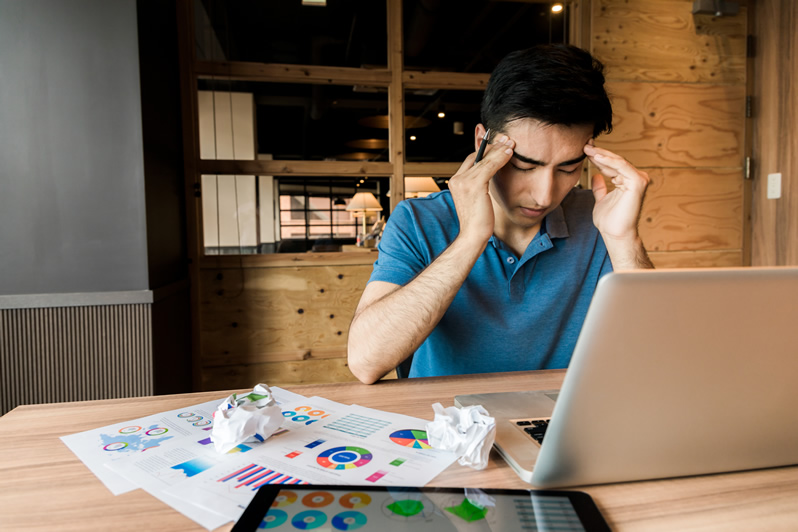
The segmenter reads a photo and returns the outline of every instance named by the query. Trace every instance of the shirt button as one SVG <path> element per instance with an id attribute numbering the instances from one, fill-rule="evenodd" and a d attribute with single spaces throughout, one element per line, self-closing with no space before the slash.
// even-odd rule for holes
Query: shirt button
<path id="1" fill-rule="evenodd" d="M 513 257 L 509 257 L 505 260 L 507 260 L 507 263 L 512 264 L 515 262 L 515 258 Z"/>

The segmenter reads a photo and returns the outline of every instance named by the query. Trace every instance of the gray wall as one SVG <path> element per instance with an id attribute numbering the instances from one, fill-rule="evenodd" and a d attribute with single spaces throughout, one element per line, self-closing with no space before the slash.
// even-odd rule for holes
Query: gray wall
<path id="1" fill-rule="evenodd" d="M 136 6 L 135 0 L 0 0 L 0 295 L 148 290 L 148 271 Z"/>

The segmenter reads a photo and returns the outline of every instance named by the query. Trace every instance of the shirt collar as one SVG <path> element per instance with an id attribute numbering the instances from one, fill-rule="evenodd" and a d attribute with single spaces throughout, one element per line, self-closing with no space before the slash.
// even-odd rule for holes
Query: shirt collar
<path id="1" fill-rule="evenodd" d="M 541 225 L 540 235 L 546 234 L 550 238 L 566 238 L 570 236 L 562 207 L 563 206 L 559 205 L 545 217 Z M 496 248 L 499 240 L 495 235 L 491 235 L 489 242 L 493 244 Z"/>
<path id="2" fill-rule="evenodd" d="M 561 205 L 558 205 L 552 212 L 548 214 L 544 220 L 545 233 L 547 233 L 550 238 L 564 238 L 570 236 L 562 207 Z"/>

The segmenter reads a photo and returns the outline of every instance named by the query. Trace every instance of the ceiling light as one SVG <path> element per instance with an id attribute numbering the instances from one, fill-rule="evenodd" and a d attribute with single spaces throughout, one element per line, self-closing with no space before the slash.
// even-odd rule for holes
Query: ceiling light
<path id="1" fill-rule="evenodd" d="M 563 4 L 560 3 L 556 3 L 552 5 L 551 9 L 553 13 L 558 13 L 562 12 L 563 8 Z"/>
<path id="2" fill-rule="evenodd" d="M 437 113 L 438 118 L 445 118 L 445 112 L 441 111 Z"/>
<path id="3" fill-rule="evenodd" d="M 409 140 L 414 141 L 418 138 L 414 135 L 411 135 L 409 138 Z"/>

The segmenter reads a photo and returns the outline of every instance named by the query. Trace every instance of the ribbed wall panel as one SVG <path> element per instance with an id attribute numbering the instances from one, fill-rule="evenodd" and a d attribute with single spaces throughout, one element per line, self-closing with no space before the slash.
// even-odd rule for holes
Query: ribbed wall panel
<path id="1" fill-rule="evenodd" d="M 133 304 L 50 308 L 12 309 L 0 310 L 0 415 L 21 404 L 31 404 L 153 395 L 151 304 Z"/>

